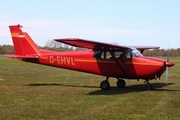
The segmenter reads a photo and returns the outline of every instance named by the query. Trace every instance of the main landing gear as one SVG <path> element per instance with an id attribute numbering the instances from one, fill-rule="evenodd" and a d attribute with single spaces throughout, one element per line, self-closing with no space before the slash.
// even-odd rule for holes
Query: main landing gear
<path id="1" fill-rule="evenodd" d="M 118 79 L 117 83 L 117 87 L 122 88 L 124 88 L 126 86 L 126 82 L 122 79 L 120 79 L 116 78 Z"/>
<path id="2" fill-rule="evenodd" d="M 108 80 L 105 80 L 101 82 L 100 85 L 101 89 L 104 90 L 108 90 L 110 87 L 110 82 L 109 84 Z"/>
<path id="3" fill-rule="evenodd" d="M 108 80 L 108 78 L 107 76 L 106 80 L 102 81 L 100 84 L 100 88 L 103 90 L 108 90 L 110 88 L 110 84 Z M 118 79 L 117 83 L 117 87 L 122 88 L 124 88 L 126 84 L 124 80 L 122 79 L 116 78 Z"/>

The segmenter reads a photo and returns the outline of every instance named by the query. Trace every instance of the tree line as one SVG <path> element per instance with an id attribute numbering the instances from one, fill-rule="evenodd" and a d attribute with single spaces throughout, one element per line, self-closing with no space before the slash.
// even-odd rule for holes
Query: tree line
<path id="1" fill-rule="evenodd" d="M 40 49 L 50 50 L 57 51 L 69 51 L 82 50 L 83 48 L 74 47 L 69 45 L 58 42 L 51 40 L 50 40 L 46 42 L 45 46 L 41 47 L 43 46 L 39 46 Z M 180 57 L 180 48 L 176 48 L 178 49 L 167 49 L 169 50 L 161 49 L 145 50 L 143 54 L 145 56 L 157 57 L 160 56 L 165 57 L 169 55 L 171 57 Z M 15 53 L 14 48 L 12 45 L 0 45 L 0 54 L 13 54 Z"/>

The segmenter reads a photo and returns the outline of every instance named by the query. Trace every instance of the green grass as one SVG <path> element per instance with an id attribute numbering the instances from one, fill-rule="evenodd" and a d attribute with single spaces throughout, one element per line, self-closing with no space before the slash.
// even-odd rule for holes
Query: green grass
<path id="1" fill-rule="evenodd" d="M 116 79 L 110 78 L 111 88 L 107 91 L 102 91 L 99 87 L 100 82 L 105 79 L 105 77 L 57 68 L 22 62 L 15 59 L 9 59 L 4 57 L 0 57 L 0 119 L 17 119 L 26 120 L 39 119 L 76 120 L 127 120 L 131 119 L 136 120 L 172 120 L 176 120 L 180 119 L 180 85 L 179 81 L 180 77 L 180 59 L 176 58 L 170 58 L 176 65 L 170 69 L 169 80 L 169 85 L 165 87 L 165 75 L 162 76 L 161 80 L 156 80 L 150 81 L 156 89 L 153 91 L 145 91 L 144 89 L 145 85 L 143 80 L 138 81 L 134 80 L 126 80 L 127 87 L 119 90 L 116 86 Z"/>

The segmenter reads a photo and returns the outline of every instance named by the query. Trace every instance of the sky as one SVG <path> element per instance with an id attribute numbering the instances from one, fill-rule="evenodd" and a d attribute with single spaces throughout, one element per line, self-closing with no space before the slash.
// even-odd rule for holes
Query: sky
<path id="1" fill-rule="evenodd" d="M 35 42 L 37 44 L 40 46 L 45 46 L 46 42 L 53 39 L 58 38 L 81 38 L 83 39 L 109 43 L 116 43 L 120 45 L 135 46 L 158 46 L 162 49 L 168 49 L 173 48 L 175 49 L 180 48 L 180 0 L 0 0 L 0 45 L 13 45 L 11 37 L 8 26 L 11 25 L 15 25 L 19 24 L 23 26 L 23 30 L 28 33 Z"/>

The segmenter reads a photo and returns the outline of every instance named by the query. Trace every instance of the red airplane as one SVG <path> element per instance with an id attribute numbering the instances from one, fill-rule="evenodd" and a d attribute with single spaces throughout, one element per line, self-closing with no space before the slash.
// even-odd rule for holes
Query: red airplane
<path id="1" fill-rule="evenodd" d="M 15 50 L 15 54 L 10 54 L 4 55 L 11 58 L 16 58 L 23 61 L 41 64 L 45 65 L 58 67 L 68 69 L 89 73 L 105 76 L 107 78 L 99 84 L 102 90 L 107 90 L 110 88 L 109 77 L 117 78 L 117 87 L 121 88 L 125 87 L 126 83 L 122 78 L 129 79 L 138 79 L 136 80 L 142 79 L 146 81 L 147 83 L 145 87 L 146 90 L 153 90 L 153 86 L 149 82 L 149 80 L 160 78 L 163 73 L 165 72 L 166 68 L 170 67 L 174 65 L 174 63 L 160 59 L 155 58 L 151 57 L 146 57 L 142 55 L 143 51 L 146 49 L 160 48 L 159 47 L 145 46 L 144 47 L 122 46 L 115 44 L 108 44 L 106 43 L 87 40 L 76 38 L 68 38 L 54 39 L 55 41 L 74 46 L 76 47 L 87 48 L 87 50 L 72 51 L 66 52 L 59 52 L 39 49 L 38 47 L 27 33 L 21 30 L 22 25 L 13 25 L 9 26 Z"/>

